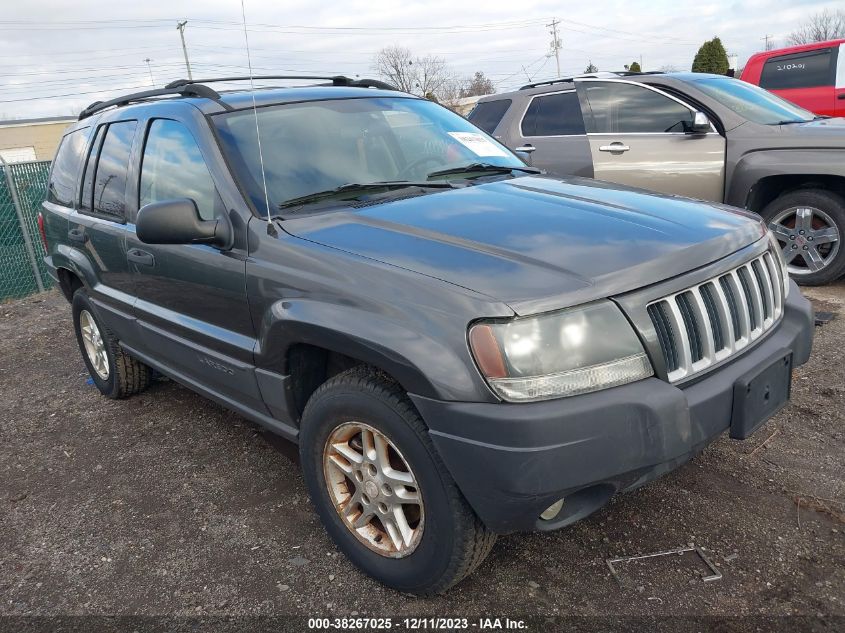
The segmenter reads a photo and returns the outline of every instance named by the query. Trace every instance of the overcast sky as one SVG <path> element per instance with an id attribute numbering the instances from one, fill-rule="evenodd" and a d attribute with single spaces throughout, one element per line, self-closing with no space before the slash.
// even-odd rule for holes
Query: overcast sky
<path id="1" fill-rule="evenodd" d="M 717 34 L 729 52 L 738 54 L 741 66 L 751 53 L 763 49 L 763 36 L 772 35 L 777 45 L 808 16 L 825 8 L 838 9 L 843 3 L 811 0 L 747 0 L 732 2 L 686 2 L 678 0 L 619 0 L 591 2 L 429 0 L 425 2 L 374 0 L 244 0 L 255 73 L 292 72 L 373 76 L 373 56 L 382 47 L 397 44 L 410 47 L 416 55 L 441 55 L 457 73 L 469 75 L 480 69 L 494 81 L 499 91 L 514 88 L 528 81 L 552 78 L 556 75 L 554 58 L 547 55 L 551 38 L 546 25 L 554 18 L 560 20 L 561 74 L 582 73 L 591 60 L 600 70 L 617 70 L 642 56 L 644 71 L 668 65 L 688 70 L 699 44 Z M 0 22 L 0 119 L 75 114 L 90 102 L 186 76 L 176 22 L 187 18 L 186 41 L 195 77 L 247 73 L 240 0 L 146 0 L 142 2 L 32 0 L 6 3 Z"/>

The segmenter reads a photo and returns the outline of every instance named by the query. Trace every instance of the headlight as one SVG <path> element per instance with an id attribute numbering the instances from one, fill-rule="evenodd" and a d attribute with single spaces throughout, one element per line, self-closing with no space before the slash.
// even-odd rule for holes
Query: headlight
<path id="1" fill-rule="evenodd" d="M 653 370 L 640 342 L 629 324 L 616 305 L 608 301 L 601 301 L 553 313 L 501 322 L 478 322 L 469 329 L 470 346 L 477 364 L 493 390 L 504 400 L 515 402 L 534 401 L 581 394 L 628 383 L 653 375 Z"/>
<path id="2" fill-rule="evenodd" d="M 772 251 L 780 267 L 781 273 L 781 277 L 783 284 L 783 290 L 784 300 L 788 295 L 790 286 L 788 269 L 783 256 L 782 248 L 774 234 L 767 229 Z"/>

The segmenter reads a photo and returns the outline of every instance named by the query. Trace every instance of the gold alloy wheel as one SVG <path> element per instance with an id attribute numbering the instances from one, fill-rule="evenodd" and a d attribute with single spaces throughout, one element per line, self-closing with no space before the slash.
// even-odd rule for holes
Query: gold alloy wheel
<path id="1" fill-rule="evenodd" d="M 395 445 L 382 433 L 369 425 L 359 422 L 348 422 L 336 427 L 327 440 L 323 452 L 323 468 L 328 491 L 335 508 L 346 527 L 368 548 L 384 557 L 401 558 L 410 555 L 419 544 L 424 528 L 424 507 L 417 481 L 409 465 Z"/>
<path id="2" fill-rule="evenodd" d="M 103 380 L 107 380 L 110 372 L 108 356 L 106 350 L 100 331 L 93 317 L 88 311 L 83 309 L 79 315 L 79 325 L 85 350 L 89 360 L 98 376 Z"/>

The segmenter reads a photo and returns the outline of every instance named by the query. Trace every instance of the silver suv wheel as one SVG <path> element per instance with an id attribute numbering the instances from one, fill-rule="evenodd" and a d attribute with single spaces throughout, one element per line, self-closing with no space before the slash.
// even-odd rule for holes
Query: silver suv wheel
<path id="1" fill-rule="evenodd" d="M 823 270 L 835 260 L 841 244 L 841 235 L 834 220 L 822 209 L 806 206 L 784 209 L 770 221 L 769 227 L 779 241 L 790 275 L 800 277 Z"/>
<path id="2" fill-rule="evenodd" d="M 393 443 L 380 431 L 362 422 L 347 422 L 337 427 L 328 437 L 323 452 L 323 465 L 328 492 L 338 514 L 347 528 L 368 548 L 384 557 L 401 558 L 410 555 L 420 542 L 424 527 L 424 508 L 416 477 L 405 459 Z"/>
<path id="3" fill-rule="evenodd" d="M 107 380 L 110 374 L 110 370 L 108 356 L 104 342 L 100 331 L 93 317 L 87 310 L 83 309 L 79 315 L 79 324 L 84 346 L 88 359 L 99 377 L 103 380 Z"/>

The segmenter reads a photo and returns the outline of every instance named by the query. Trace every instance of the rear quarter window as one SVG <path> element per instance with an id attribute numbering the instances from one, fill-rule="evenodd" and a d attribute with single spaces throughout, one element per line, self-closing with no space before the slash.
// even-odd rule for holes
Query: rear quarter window
<path id="1" fill-rule="evenodd" d="M 835 77 L 835 56 L 832 49 L 828 48 L 774 57 L 766 61 L 761 72 L 760 86 L 767 89 L 789 89 L 806 88 L 833 85 Z"/>
<path id="2" fill-rule="evenodd" d="M 561 136 L 586 134 L 578 96 L 574 90 L 560 93 L 536 96 L 531 102 L 521 123 L 521 129 L 523 137 L 540 136 Z"/>
<path id="3" fill-rule="evenodd" d="M 467 118 L 475 125 L 489 134 L 492 134 L 502 119 L 512 103 L 511 99 L 503 99 L 499 100 L 478 103 L 469 114 Z"/>
<path id="4" fill-rule="evenodd" d="M 48 185 L 47 198 L 49 202 L 68 207 L 73 206 L 73 198 L 87 139 L 89 128 L 85 127 L 76 130 L 64 136 L 61 142 L 52 166 Z"/>

